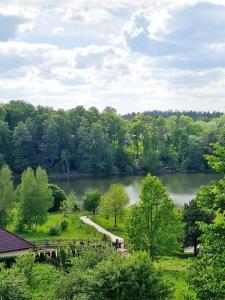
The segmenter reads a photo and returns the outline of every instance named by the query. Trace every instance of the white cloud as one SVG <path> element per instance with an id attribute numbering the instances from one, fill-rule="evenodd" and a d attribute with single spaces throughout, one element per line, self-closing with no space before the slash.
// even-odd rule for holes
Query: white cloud
<path id="1" fill-rule="evenodd" d="M 52 33 L 57 35 L 58 34 L 62 34 L 64 31 L 63 27 L 59 27 L 61 26 L 53 28 Z"/>
<path id="2" fill-rule="evenodd" d="M 112 18 L 112 15 L 106 10 L 99 8 L 95 8 L 89 9 L 85 8 L 83 9 L 67 9 L 63 15 L 62 17 L 62 21 L 67 22 L 75 22 L 94 23 L 98 23 L 103 21 L 108 20 Z"/>
<path id="3" fill-rule="evenodd" d="M 225 106 L 225 32 L 225 1 L 210 0 L 204 3 L 194 0 L 177 1 L 173 0 L 154 0 L 150 2 L 146 0 L 108 0 L 104 1 L 94 0 L 61 0 L 57 1 L 49 0 L 28 1 L 24 0 L 0 1 L 0 24 L 6 24 L 5 30 L 0 31 L 0 96 L 0 102 L 18 98 L 27 100 L 33 103 L 68 108 L 78 105 L 95 106 L 101 109 L 108 105 L 115 106 L 119 112 L 138 111 L 157 109 L 190 109 L 223 110 Z"/>
<path id="4" fill-rule="evenodd" d="M 178 9 L 173 9 L 167 13 L 156 13 L 162 16 L 159 21 L 155 14 L 150 11 L 141 10 L 132 15 L 131 19 L 123 28 L 124 39 L 128 47 L 132 50 L 155 58 L 153 64 L 162 68 L 197 69 L 207 69 L 225 67 L 224 57 L 225 33 L 223 29 L 225 26 L 225 6 L 208 3 L 199 3 L 194 5 L 183 6 Z"/>

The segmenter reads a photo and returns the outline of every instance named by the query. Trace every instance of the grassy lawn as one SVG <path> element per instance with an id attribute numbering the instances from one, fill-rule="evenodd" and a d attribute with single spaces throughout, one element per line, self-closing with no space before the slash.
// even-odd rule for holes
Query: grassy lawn
<path id="1" fill-rule="evenodd" d="M 125 213 L 123 217 L 117 219 L 117 227 L 114 226 L 114 217 L 109 217 L 107 220 L 104 216 L 100 215 L 92 215 L 90 216 L 94 222 L 106 229 L 114 234 L 123 238 L 126 239 L 125 224 L 126 219 L 127 217 L 127 213 Z"/>
<path id="2" fill-rule="evenodd" d="M 78 239 L 76 240 L 99 240 L 103 237 L 95 229 L 85 224 L 80 221 L 79 216 L 85 215 L 85 211 L 80 212 L 76 212 L 71 215 L 64 217 L 63 214 L 57 213 L 53 213 L 49 214 L 47 222 L 41 226 L 37 226 L 37 231 L 28 231 L 17 234 L 22 237 L 29 241 L 37 241 L 47 239 L 54 241 L 59 239 L 66 240 Z M 66 231 L 60 231 L 60 234 L 56 236 L 51 236 L 47 233 L 52 226 L 60 227 L 60 223 L 65 220 L 69 223 Z M 14 231 L 10 227 L 9 230 Z"/>
<path id="3" fill-rule="evenodd" d="M 163 275 L 164 279 L 170 282 L 174 285 L 175 290 L 174 291 L 175 300 L 182 300 L 187 299 L 186 296 L 193 297 L 194 300 L 195 294 L 192 289 L 190 290 L 186 281 L 186 276 L 187 270 L 190 264 L 191 260 L 189 257 L 189 259 L 173 257 L 164 257 L 159 260 L 159 261 L 154 263 L 155 267 L 161 270 Z"/>

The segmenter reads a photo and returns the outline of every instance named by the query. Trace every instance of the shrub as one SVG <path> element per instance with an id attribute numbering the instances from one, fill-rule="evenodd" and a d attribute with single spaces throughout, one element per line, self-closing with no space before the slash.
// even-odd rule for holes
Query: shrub
<path id="1" fill-rule="evenodd" d="M 167 299 L 173 299 L 173 287 L 165 282 L 164 281 L 160 272 L 155 269 L 148 254 L 144 253 L 139 253 L 125 257 L 112 250 L 112 249 L 95 248 L 82 250 L 79 256 L 71 260 L 72 266 L 68 271 L 67 276 L 61 278 L 56 287 L 56 299 L 96 299 L 100 300 L 109 299 L 118 299 L 122 300 L 135 299 L 158 299 L 162 300 Z"/>
<path id="2" fill-rule="evenodd" d="M 66 220 L 63 220 L 60 225 L 60 227 L 62 231 L 66 231 L 68 227 L 68 223 L 69 224 Z"/>
<path id="3" fill-rule="evenodd" d="M 48 233 L 50 236 L 55 236 L 59 235 L 59 228 L 56 226 L 51 226 Z"/>

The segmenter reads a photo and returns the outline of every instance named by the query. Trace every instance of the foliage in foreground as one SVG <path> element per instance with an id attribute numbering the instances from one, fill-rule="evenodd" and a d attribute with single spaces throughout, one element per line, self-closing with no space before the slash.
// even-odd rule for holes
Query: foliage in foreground
<path id="1" fill-rule="evenodd" d="M 25 275 L 20 273 L 20 269 L 16 266 L 11 267 L 13 268 L 7 269 L 2 266 L 0 266 L 0 299 L 5 300 L 31 300 L 30 295 L 28 283 L 26 278 Z"/>
<path id="2" fill-rule="evenodd" d="M 214 224 L 202 226 L 203 233 L 199 259 L 196 260 L 191 267 L 189 279 L 190 283 L 200 299 L 225 299 L 225 220 L 224 216 L 225 202 L 225 178 L 222 179 L 214 182 L 207 187 L 202 187 L 197 195 L 197 203 L 200 208 L 211 210 L 216 216 L 214 220 Z M 225 159 L 225 147 L 216 145 L 214 148 L 213 155 L 206 157 L 210 165 L 218 172 L 224 173 Z"/>
<path id="3" fill-rule="evenodd" d="M 73 265 L 69 273 L 62 276 L 60 282 L 56 291 L 57 299 L 99 299 L 97 300 L 114 299 L 127 300 L 132 299 L 136 300 L 149 299 L 171 299 L 172 293 L 172 289 L 163 281 L 159 272 L 155 270 L 147 253 L 139 253 L 126 257 L 122 256 L 116 252 L 112 254 L 106 251 L 107 255 L 103 255 L 95 251 L 94 253 L 89 250 L 84 255 L 73 260 Z"/>
<path id="4" fill-rule="evenodd" d="M 189 281 L 195 290 L 199 298 L 207 300 L 210 299 L 224 299 L 225 297 L 225 235 L 225 222 L 222 223 L 214 224 L 207 226 L 205 225 L 203 229 L 204 233 L 202 237 L 203 241 L 200 253 L 200 257 L 193 263 L 190 269 L 189 277 Z"/>

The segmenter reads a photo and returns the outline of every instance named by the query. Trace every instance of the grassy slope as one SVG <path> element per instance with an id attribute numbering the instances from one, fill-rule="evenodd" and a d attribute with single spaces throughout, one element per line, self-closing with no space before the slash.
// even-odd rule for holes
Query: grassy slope
<path id="1" fill-rule="evenodd" d="M 187 270 L 190 264 L 191 260 L 189 257 L 189 259 L 174 257 L 164 257 L 159 260 L 159 261 L 154 263 L 155 267 L 156 267 L 162 271 L 163 277 L 174 285 L 174 299 L 179 300 L 183 300 L 188 298 L 184 298 L 188 296 L 193 297 L 194 300 L 195 295 L 193 291 L 189 289 L 188 285 L 185 279 L 186 278 Z"/>
<path id="2" fill-rule="evenodd" d="M 54 241 L 59 239 L 66 240 L 70 240 L 74 239 L 81 240 L 100 240 L 102 237 L 96 230 L 89 226 L 84 224 L 79 220 L 79 216 L 85 215 L 85 212 L 76 212 L 71 215 L 64 217 L 62 214 L 56 213 L 49 214 L 47 222 L 41 226 L 37 226 L 37 231 L 28 231 L 17 234 L 27 240 L 32 241 L 34 240 L 37 241 L 47 239 Z M 62 232 L 57 236 L 49 236 L 48 231 L 51 226 L 60 226 L 60 224 L 65 218 L 69 223 L 67 231 Z M 13 231 L 11 227 L 9 229 Z"/>

